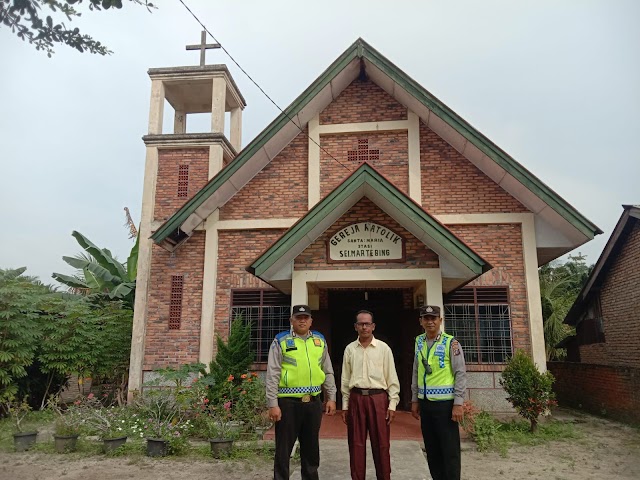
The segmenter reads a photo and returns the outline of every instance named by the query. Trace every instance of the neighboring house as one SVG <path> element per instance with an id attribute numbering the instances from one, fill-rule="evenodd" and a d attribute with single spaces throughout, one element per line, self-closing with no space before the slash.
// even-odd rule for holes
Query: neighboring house
<path id="1" fill-rule="evenodd" d="M 149 134 L 143 138 L 147 151 L 129 389 L 138 391 L 156 368 L 198 361 L 209 363 L 215 355 L 215 335 L 228 336 L 230 321 L 241 313 L 251 324 L 256 370 L 264 369 L 273 335 L 287 328 L 291 304 L 309 304 L 314 313 L 314 328 L 326 335 L 338 379 L 345 345 L 356 337 L 353 326 L 356 311 L 364 307 L 374 312 L 378 335 L 392 345 L 401 382 L 401 406 L 408 407 L 414 336 L 420 332 L 416 308 L 425 303 L 440 305 L 445 312 L 445 328 L 461 340 L 469 367 L 469 396 L 478 406 L 495 411 L 511 410 L 498 381 L 506 361 L 516 348 L 530 352 L 541 370 L 546 366 L 537 268 L 592 239 L 600 230 L 517 162 L 364 41 L 358 39 L 279 116 L 241 150 L 243 98 L 225 65 L 152 69 Z M 188 114 L 211 112 L 211 133 L 185 133 Z M 175 109 L 172 133 L 166 133 L 162 126 L 164 103 Z"/>
<path id="2" fill-rule="evenodd" d="M 640 206 L 625 205 L 623 213 L 585 285 L 565 318 L 566 323 L 576 328 L 576 334 L 561 343 L 568 350 L 567 362 L 552 362 L 549 367 L 556 377 L 556 389 L 560 402 L 575 406 L 580 406 L 593 412 L 640 422 Z"/>

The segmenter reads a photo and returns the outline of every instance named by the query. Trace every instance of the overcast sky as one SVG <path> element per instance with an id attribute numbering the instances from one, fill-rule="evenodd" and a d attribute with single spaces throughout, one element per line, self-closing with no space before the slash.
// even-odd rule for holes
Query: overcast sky
<path id="1" fill-rule="evenodd" d="M 435 1 L 331 1 L 185 0 L 207 27 L 272 98 L 284 108 L 359 36 L 369 43 L 542 180 L 606 232 L 579 250 L 595 262 L 622 211 L 621 204 L 640 203 L 640 156 L 637 142 L 640 132 L 640 2 L 635 0 Z M 141 136 L 147 133 L 150 86 L 147 68 L 198 64 L 199 52 L 185 52 L 185 45 L 199 42 L 201 28 L 177 0 L 159 0 L 153 13 L 127 3 L 121 11 L 88 12 L 72 24 L 106 44 L 115 53 L 104 58 L 59 47 L 51 60 L 0 26 L 0 106 L 0 212 L 4 233 L 0 237 L 0 268 L 28 266 L 27 272 L 51 283 L 51 272 L 72 273 L 61 257 L 81 250 L 70 233 L 77 229 L 99 246 L 109 248 L 124 262 L 132 245 L 123 226 L 125 205 L 139 222 L 145 153 Z M 243 116 L 243 146 L 250 142 L 279 112 L 220 50 L 207 53 L 207 63 L 227 63 L 248 104 Z M 187 131 L 203 130 L 200 118 Z"/>

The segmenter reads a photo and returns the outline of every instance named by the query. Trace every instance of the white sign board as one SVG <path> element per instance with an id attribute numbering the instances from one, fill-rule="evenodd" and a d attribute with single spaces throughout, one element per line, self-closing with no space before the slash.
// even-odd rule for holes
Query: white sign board
<path id="1" fill-rule="evenodd" d="M 362 222 L 349 225 L 335 233 L 329 241 L 329 259 L 335 261 L 368 261 L 403 260 L 403 238 L 388 228 L 371 222 Z"/>

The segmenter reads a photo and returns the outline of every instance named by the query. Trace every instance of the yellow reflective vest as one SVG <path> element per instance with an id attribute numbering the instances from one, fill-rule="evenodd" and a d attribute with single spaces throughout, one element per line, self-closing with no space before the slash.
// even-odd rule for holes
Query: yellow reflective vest
<path id="1" fill-rule="evenodd" d="M 322 368 L 322 356 L 326 345 L 326 341 L 323 335 L 312 330 L 306 340 L 292 335 L 290 331 L 279 333 L 276 338 L 280 345 L 283 354 L 281 373 L 278 391 L 278 397 L 302 397 L 306 395 L 318 395 L 321 391 L 321 387 L 325 380 L 325 374 Z"/>
<path id="2" fill-rule="evenodd" d="M 418 364 L 418 398 L 434 401 L 450 400 L 454 399 L 454 387 L 455 379 L 450 359 L 450 347 L 454 337 L 445 333 L 441 333 L 436 337 L 430 349 L 428 348 L 426 334 L 419 335 L 416 339 L 415 344 L 415 353 Z M 431 373 L 427 372 L 426 363 L 430 366 Z"/>

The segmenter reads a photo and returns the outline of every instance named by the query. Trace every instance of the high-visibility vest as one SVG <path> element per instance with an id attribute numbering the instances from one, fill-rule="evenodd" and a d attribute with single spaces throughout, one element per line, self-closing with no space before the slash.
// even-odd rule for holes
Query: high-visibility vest
<path id="1" fill-rule="evenodd" d="M 276 339 L 280 345 L 282 352 L 282 365 L 278 393 L 278 397 L 302 397 L 306 395 L 317 396 L 321 391 L 321 387 L 325 379 L 325 374 L 322 368 L 322 356 L 326 345 L 326 341 L 323 335 L 312 330 L 306 340 L 292 335 L 289 330 L 276 335 Z"/>
<path id="2" fill-rule="evenodd" d="M 422 399 L 426 398 L 431 401 L 454 400 L 454 387 L 455 379 L 450 360 L 450 347 L 454 337 L 443 332 L 434 341 L 430 349 L 428 348 L 426 334 L 419 335 L 416 339 L 415 344 L 415 353 L 418 364 L 418 398 Z M 425 361 L 430 365 L 432 373 L 428 374 L 424 363 Z"/>

